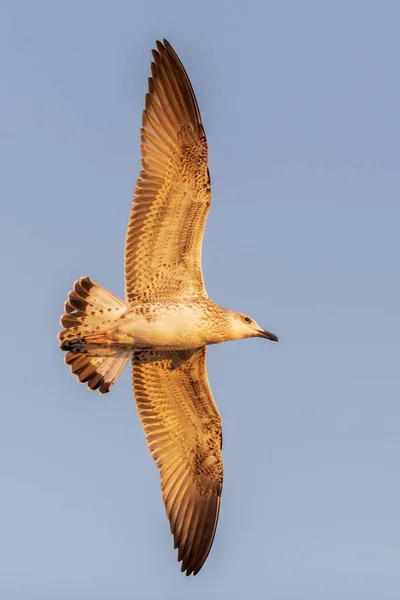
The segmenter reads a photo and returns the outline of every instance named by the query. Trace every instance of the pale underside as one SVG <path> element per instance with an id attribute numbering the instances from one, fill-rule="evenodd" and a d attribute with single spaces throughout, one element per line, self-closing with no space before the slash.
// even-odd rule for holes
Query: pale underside
<path id="1" fill-rule="evenodd" d="M 211 199 L 206 138 L 195 96 L 187 75 L 179 59 L 167 41 L 163 45 L 157 41 L 157 51 L 153 51 L 154 60 L 143 118 L 141 134 L 142 169 L 135 191 L 126 240 L 125 257 L 126 299 L 131 304 L 172 300 L 182 300 L 205 295 L 201 266 L 201 250 L 204 228 Z M 134 394 L 150 450 L 160 470 L 164 502 L 183 571 L 196 574 L 204 563 L 213 542 L 218 517 L 223 475 L 221 421 L 208 384 L 205 361 L 206 348 L 184 351 L 135 351 L 132 365 Z"/>

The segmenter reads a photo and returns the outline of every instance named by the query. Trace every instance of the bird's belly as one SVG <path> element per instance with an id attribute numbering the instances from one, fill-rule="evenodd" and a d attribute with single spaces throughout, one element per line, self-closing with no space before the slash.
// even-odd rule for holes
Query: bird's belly
<path id="1" fill-rule="evenodd" d="M 131 319 L 118 328 L 118 340 L 134 348 L 150 348 L 176 350 L 196 348 L 204 346 L 206 342 L 202 331 L 201 320 L 194 314 L 188 314 L 184 313 L 179 315 L 175 314 L 166 314 L 157 319 L 149 321 L 143 318 L 138 319 L 136 318 Z"/>

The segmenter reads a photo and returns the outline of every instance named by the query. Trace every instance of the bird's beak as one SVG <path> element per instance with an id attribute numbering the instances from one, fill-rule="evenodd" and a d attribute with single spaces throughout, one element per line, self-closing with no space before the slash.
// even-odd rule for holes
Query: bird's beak
<path id="1" fill-rule="evenodd" d="M 272 341 L 278 342 L 279 340 L 277 336 L 265 330 L 259 330 L 258 334 L 258 338 L 259 337 L 271 340 Z"/>

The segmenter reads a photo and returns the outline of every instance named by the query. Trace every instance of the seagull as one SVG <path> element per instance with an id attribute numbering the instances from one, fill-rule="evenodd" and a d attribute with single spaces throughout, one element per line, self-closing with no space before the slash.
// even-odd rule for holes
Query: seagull
<path id="1" fill-rule="evenodd" d="M 142 119 L 141 138 L 142 168 L 135 189 L 126 238 L 125 255 L 125 300 L 121 299 L 88 277 L 78 279 L 68 295 L 61 321 L 63 329 L 58 336 L 61 350 L 66 351 L 65 360 L 74 375 L 91 390 L 107 394 L 129 361 L 132 365 L 132 382 L 137 408 L 151 454 L 160 472 L 162 495 L 182 572 L 196 575 L 202 567 L 212 546 L 217 525 L 223 481 L 222 440 L 221 420 L 209 386 L 206 368 L 206 346 L 232 340 L 255 337 L 278 341 L 275 335 L 263 329 L 250 316 L 220 307 L 208 297 L 204 286 L 201 262 L 203 234 L 211 199 L 207 141 L 194 91 L 184 67 L 170 44 L 165 40 L 156 42 Z"/>

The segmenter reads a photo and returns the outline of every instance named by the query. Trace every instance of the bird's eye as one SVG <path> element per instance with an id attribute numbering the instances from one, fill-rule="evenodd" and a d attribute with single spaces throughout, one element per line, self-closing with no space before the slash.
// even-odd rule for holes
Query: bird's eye
<path id="1" fill-rule="evenodd" d="M 251 319 L 249 317 L 245 317 L 245 319 L 244 319 L 246 323 L 251 323 Z"/>

